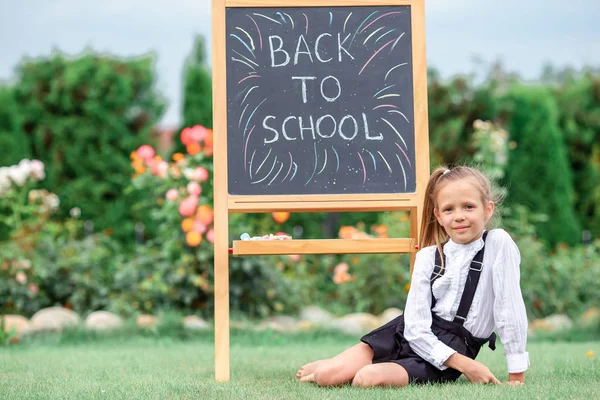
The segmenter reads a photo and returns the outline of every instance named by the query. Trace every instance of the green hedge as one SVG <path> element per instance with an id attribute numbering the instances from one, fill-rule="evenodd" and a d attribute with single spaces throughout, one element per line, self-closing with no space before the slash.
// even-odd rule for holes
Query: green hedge
<path id="1" fill-rule="evenodd" d="M 29 155 L 45 163 L 47 176 L 44 184 L 47 189 L 58 194 L 63 204 L 61 208 L 63 218 L 74 207 L 80 207 L 83 219 L 92 219 L 98 229 L 108 229 L 120 237 L 132 236 L 134 222 L 138 216 L 132 215 L 131 206 L 133 200 L 123 195 L 123 188 L 128 184 L 131 173 L 128 154 L 147 141 L 164 108 L 161 97 L 154 87 L 155 77 L 153 69 L 154 58 L 150 56 L 128 60 L 90 54 L 71 59 L 56 54 L 49 58 L 37 60 L 26 60 L 19 66 L 14 91 L 18 112 L 21 116 L 20 127 L 30 145 L 29 153 L 24 151 L 23 156 Z"/>
<path id="2" fill-rule="evenodd" d="M 562 84 L 555 86 L 553 91 L 559 105 L 559 124 L 564 133 L 568 151 L 570 165 L 573 172 L 573 179 L 575 191 L 575 197 L 574 208 L 582 228 L 590 230 L 594 237 L 600 236 L 600 163 L 598 159 L 600 152 L 600 76 L 588 73 L 578 77 L 572 77 Z"/>
<path id="3" fill-rule="evenodd" d="M 24 158 L 30 158 L 30 151 L 29 140 L 20 129 L 20 117 L 19 110 L 16 103 L 14 90 L 9 87 L 0 87 L 0 147 L 1 151 L 0 156 L 0 166 L 5 166 L 16 165 Z"/>
<path id="4" fill-rule="evenodd" d="M 508 188 L 507 202 L 509 206 L 524 205 L 535 213 L 544 214 L 548 219 L 535 223 L 538 236 L 552 245 L 562 242 L 574 245 L 580 243 L 580 227 L 573 208 L 573 193 L 572 174 L 568 160 L 563 136 L 558 123 L 558 112 L 556 103 L 549 90 L 543 87 L 523 86 L 514 86 L 504 100 L 508 131 L 514 148 L 509 154 L 504 185 Z"/>

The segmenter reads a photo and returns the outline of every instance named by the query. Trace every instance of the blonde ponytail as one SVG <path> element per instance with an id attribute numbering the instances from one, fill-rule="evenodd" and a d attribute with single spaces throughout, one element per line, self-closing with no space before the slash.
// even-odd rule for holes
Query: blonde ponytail
<path id="1" fill-rule="evenodd" d="M 437 194 L 438 184 L 440 180 L 449 170 L 443 166 L 434 170 L 430 177 L 425 193 L 420 236 L 419 249 L 435 244 L 436 244 L 441 253 L 441 243 L 447 240 L 448 237 L 444 229 L 438 223 L 435 217 L 434 210 L 436 206 L 435 201 L 435 195 Z"/>

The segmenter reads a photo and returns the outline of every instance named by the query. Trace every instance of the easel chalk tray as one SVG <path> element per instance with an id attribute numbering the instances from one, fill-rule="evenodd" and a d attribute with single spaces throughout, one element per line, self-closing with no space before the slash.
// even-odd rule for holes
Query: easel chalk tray
<path id="1" fill-rule="evenodd" d="M 382 239 L 233 240 L 233 256 L 281 254 L 410 253 L 412 269 L 420 225 L 420 212 L 429 171 L 424 13 L 424 0 L 213 0 L 213 97 L 215 224 L 215 302 L 216 380 L 229 381 L 228 215 L 232 213 L 287 211 L 306 212 L 393 211 L 410 211 L 410 237 Z"/>
<path id="2" fill-rule="evenodd" d="M 233 241 L 233 247 L 229 252 L 235 256 L 246 255 L 279 255 L 302 254 L 359 254 L 410 253 L 416 247 L 416 241 L 413 239 L 391 238 L 379 239 L 349 239 L 345 240 L 337 239 L 322 239 L 316 240 L 312 239 L 304 240 L 292 239 L 288 236 L 282 237 L 276 236 L 270 237 L 265 237 L 254 238 Z"/>

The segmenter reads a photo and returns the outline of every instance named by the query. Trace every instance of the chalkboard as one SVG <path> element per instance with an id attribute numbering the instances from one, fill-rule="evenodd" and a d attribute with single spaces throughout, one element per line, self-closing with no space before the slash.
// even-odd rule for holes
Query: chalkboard
<path id="1" fill-rule="evenodd" d="M 231 195 L 350 194 L 369 193 L 414 193 L 416 186 L 412 47 L 410 6 L 371 7 L 346 7 L 226 8 L 227 151 L 228 191 Z"/>

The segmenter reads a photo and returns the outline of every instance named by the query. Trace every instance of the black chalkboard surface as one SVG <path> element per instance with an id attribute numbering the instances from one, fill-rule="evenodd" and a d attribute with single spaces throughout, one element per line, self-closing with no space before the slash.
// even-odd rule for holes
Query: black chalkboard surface
<path id="1" fill-rule="evenodd" d="M 371 193 L 413 193 L 416 188 L 411 25 L 410 6 L 374 7 L 357 7 L 253 8 L 226 8 L 228 193 L 234 195 L 348 194 Z"/>

